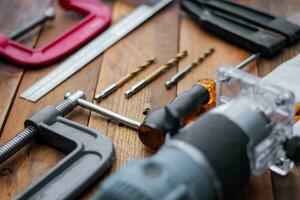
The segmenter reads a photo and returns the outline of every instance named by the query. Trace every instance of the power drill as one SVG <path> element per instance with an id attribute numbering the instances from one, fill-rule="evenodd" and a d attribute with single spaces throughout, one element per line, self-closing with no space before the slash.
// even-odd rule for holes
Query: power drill
<path id="1" fill-rule="evenodd" d="M 217 74 L 217 100 L 218 106 L 183 128 L 171 139 L 166 142 L 155 155 L 147 159 L 133 161 L 110 177 L 103 183 L 99 191 L 92 199 L 119 200 L 197 200 L 202 199 L 209 200 L 222 199 L 248 182 L 250 175 L 259 175 L 269 169 L 282 175 L 286 174 L 292 169 L 294 161 L 299 162 L 300 139 L 293 134 L 293 122 L 295 102 L 293 93 L 280 87 L 266 83 L 256 77 L 241 71 L 229 68 L 220 68 Z"/>

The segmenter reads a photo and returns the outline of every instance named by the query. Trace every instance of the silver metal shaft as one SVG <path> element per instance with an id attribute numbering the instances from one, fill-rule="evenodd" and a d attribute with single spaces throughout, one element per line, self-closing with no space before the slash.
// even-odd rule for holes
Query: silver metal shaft
<path id="1" fill-rule="evenodd" d="M 241 69 L 240 70 L 244 68 L 246 66 L 252 62 L 256 60 L 260 57 L 260 53 L 255 53 L 257 54 L 254 54 L 249 57 L 245 60 L 240 63 L 233 68 L 237 69 Z"/>
<path id="2" fill-rule="evenodd" d="M 49 7 L 44 13 L 43 15 L 26 24 L 20 28 L 10 33 L 8 37 L 11 39 L 16 39 L 27 32 L 43 23 L 48 20 L 50 20 L 54 18 L 55 14 L 54 9 L 53 7 Z"/>
<path id="3" fill-rule="evenodd" d="M 80 106 L 95 112 L 101 115 L 107 119 L 114 121 L 118 123 L 123 124 L 128 127 L 132 128 L 136 130 L 140 127 L 141 123 L 137 121 L 131 119 L 116 113 L 102 107 L 94 104 L 83 99 L 78 99 L 78 105 L 80 105 Z"/>

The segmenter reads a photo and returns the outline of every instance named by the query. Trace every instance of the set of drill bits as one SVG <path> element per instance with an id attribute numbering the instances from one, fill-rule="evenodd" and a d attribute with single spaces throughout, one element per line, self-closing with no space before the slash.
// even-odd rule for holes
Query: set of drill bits
<path id="1" fill-rule="evenodd" d="M 188 54 L 188 51 L 183 51 L 179 53 L 174 57 L 167 61 L 167 62 L 145 78 L 140 81 L 125 92 L 125 98 L 129 98 L 138 92 L 143 88 L 161 75 L 169 69 L 178 64 L 178 62 L 185 58 Z M 156 58 L 152 58 L 144 63 L 144 64 L 138 67 L 133 71 L 118 81 L 109 86 L 101 92 L 94 97 L 98 102 L 102 100 L 114 92 L 139 74 L 147 68 L 156 62 Z M 188 73 L 194 68 L 203 62 L 207 58 L 214 53 L 214 49 L 212 48 L 206 52 L 198 58 L 190 65 L 177 73 L 169 80 L 165 82 L 166 89 L 170 89 L 173 86 L 179 81 Z"/>

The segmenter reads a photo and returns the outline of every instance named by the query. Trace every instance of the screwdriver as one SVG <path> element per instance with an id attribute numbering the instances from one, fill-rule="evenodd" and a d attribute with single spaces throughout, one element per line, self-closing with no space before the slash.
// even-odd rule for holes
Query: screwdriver
<path id="1" fill-rule="evenodd" d="M 151 112 L 145 117 L 142 123 L 139 122 L 118 114 L 96 105 L 83 100 L 78 100 L 78 104 L 95 112 L 109 119 L 138 131 L 138 136 L 141 142 L 146 146 L 153 149 L 159 148 L 164 142 L 167 134 L 173 135 L 178 132 L 179 129 L 197 118 L 201 109 L 214 107 L 216 100 L 215 88 L 216 82 L 213 80 L 203 79 L 198 81 L 196 85 L 190 90 L 180 94 L 169 104 L 161 108 Z M 241 69 L 259 57 L 259 54 L 254 54 L 236 66 L 237 69 Z"/>
<path id="2" fill-rule="evenodd" d="M 178 130 L 191 121 L 191 117 L 195 116 L 196 111 L 196 119 L 199 115 L 197 114 L 201 108 L 205 107 L 210 108 L 214 107 L 216 99 L 215 89 L 216 83 L 214 80 L 207 79 L 203 79 L 198 81 L 194 87 L 190 90 L 182 93 L 178 96 L 168 105 L 164 107 L 149 113 L 145 118 L 138 129 L 138 135 L 141 142 L 146 146 L 150 148 L 155 149 L 159 148 L 164 142 L 167 134 L 174 135 Z M 261 55 L 258 53 L 252 55 L 242 62 L 233 68 L 242 69 L 250 63 L 257 59 Z"/>

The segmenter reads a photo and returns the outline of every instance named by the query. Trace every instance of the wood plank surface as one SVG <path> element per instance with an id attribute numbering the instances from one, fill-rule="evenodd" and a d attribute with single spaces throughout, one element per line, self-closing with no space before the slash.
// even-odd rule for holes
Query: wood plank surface
<path id="1" fill-rule="evenodd" d="M 1 143 L 5 142 L 23 129 L 23 121 L 47 105 L 54 105 L 63 100 L 63 97 L 66 92 L 80 90 L 85 91 L 88 100 L 91 100 L 93 96 L 97 80 L 97 76 L 101 61 L 101 57 L 90 64 L 67 81 L 48 95 L 36 103 L 32 103 L 19 98 L 19 94 L 43 76 L 53 70 L 56 65 L 37 70 L 26 70 L 17 93 L 17 98 L 13 101 L 13 106 L 3 130 L 1 139 Z M 0 199 L 6 199 L 5 197 L 12 197 L 21 191 L 39 176 L 47 171 L 61 159 L 62 159 L 64 155 L 56 150 L 43 145 L 32 143 L 18 153 L 7 162 L 2 165 L 2 169 L 10 172 L 3 176 L 0 187 L 2 197 Z M 37 44 L 37 48 L 50 42 L 60 34 L 64 32 L 82 18 L 79 15 L 65 11 L 55 2 L 54 6 L 56 10 L 56 18 L 51 24 L 51 26 L 46 27 L 38 39 Z M 83 124 L 87 124 L 89 115 L 89 111 L 81 109 L 76 109 L 76 111 L 72 112 L 70 118 Z"/>
<path id="2" fill-rule="evenodd" d="M 180 93 L 191 88 L 195 84 L 197 80 L 206 78 L 215 79 L 215 73 L 218 68 L 224 65 L 234 66 L 238 64 L 249 56 L 252 55 L 244 50 L 225 42 L 214 36 L 200 29 L 198 25 L 190 20 L 188 16 L 183 16 L 181 20 L 180 35 L 180 49 L 186 49 L 190 50 L 190 55 L 187 59 L 180 63 L 180 69 L 185 67 L 199 56 L 210 48 L 215 48 L 215 53 L 202 64 L 196 68 L 179 83 L 177 93 Z M 235 195 L 234 193 L 232 198 L 236 199 L 259 200 L 269 200 L 273 199 L 271 178 L 269 173 L 261 177 L 252 178 L 249 184 Z M 253 74 L 257 74 L 257 67 L 255 62 L 244 69 Z"/>
<path id="3" fill-rule="evenodd" d="M 170 75 L 175 73 L 176 67 L 168 71 L 138 93 L 129 99 L 125 99 L 124 92 L 129 88 L 164 63 L 170 58 L 174 57 L 178 50 L 178 46 L 179 14 L 178 5 L 172 5 L 157 15 L 153 17 L 150 21 L 145 23 L 141 28 L 135 31 L 105 53 L 97 87 L 97 93 L 118 79 L 129 73 L 150 58 L 157 57 L 157 62 L 135 78 L 130 81 L 116 92 L 100 103 L 100 105 L 123 115 L 139 121 L 143 119 L 143 111 L 146 105 L 151 105 L 151 109 L 155 109 L 171 101 L 175 96 L 175 90 L 170 91 L 166 91 L 163 86 L 163 81 Z M 126 163 L 130 159 L 137 157 L 141 158 L 150 155 L 139 141 L 135 130 L 124 127 L 120 127 L 113 123 L 108 123 L 100 118 L 97 114 L 92 114 L 89 124 L 90 126 L 102 131 L 112 138 L 116 148 L 117 154 L 117 159 L 114 165 L 114 169 L 118 168 Z M 123 15 L 127 14 L 132 9 L 129 5 L 119 2 L 115 4 L 114 15 L 114 19 L 117 19 Z M 161 31 L 163 29 L 166 31 Z"/>
<path id="4" fill-rule="evenodd" d="M 291 21 L 296 24 L 300 25 L 300 1 L 296 0 L 290 0 L 285 2 L 278 0 L 271 1 L 265 0 L 248 0 L 244 2 L 241 0 L 242 3 L 251 5 L 256 8 L 260 8 L 261 10 L 275 14 L 281 16 L 287 17 Z M 288 176 L 284 177 L 272 173 L 271 177 L 273 189 L 274 197 L 277 200 L 296 200 L 300 199 L 300 189 L 299 172 L 300 168 L 296 166 L 293 170 Z M 286 49 L 280 54 L 271 60 L 261 59 L 258 62 L 259 76 L 263 77 L 273 70 L 277 66 L 286 61 L 299 54 L 300 48 L 299 42 Z M 256 193 L 255 191 L 250 194 Z"/>
<path id="5" fill-rule="evenodd" d="M 250 55 L 250 53 L 223 41 L 207 33 L 182 12 L 181 11 L 178 2 L 165 9 L 128 36 L 119 42 L 71 78 L 36 103 L 31 103 L 19 98 L 19 94 L 39 79 L 54 69 L 59 63 L 50 66 L 39 70 L 23 70 L 8 62 L 0 60 L 0 131 L 1 135 L 0 144 L 4 143 L 20 131 L 23 127 L 23 121 L 47 105 L 54 105 L 62 100 L 65 93 L 70 91 L 83 90 L 87 95 L 87 100 L 92 101 L 94 95 L 115 81 L 127 74 L 150 58 L 157 57 L 157 63 L 151 66 L 102 102 L 99 105 L 136 120 L 142 121 L 145 107 L 156 109 L 168 103 L 178 94 L 191 88 L 199 79 L 206 78 L 214 79 L 217 68 L 225 64 L 232 66 L 237 64 Z M 62 153 L 44 145 L 33 142 L 6 162 L 0 165 L 0 200 L 10 199 L 25 188 L 39 176 L 47 171 L 65 156 Z M 115 171 L 132 159 L 149 157 L 153 152 L 146 148 L 140 143 L 134 130 L 111 123 L 94 113 L 78 108 L 67 117 L 70 119 L 97 129 L 111 138 L 116 148 L 117 156 L 112 170 L 105 174 L 106 176 Z M 295 168 L 287 177 L 281 177 L 268 172 L 259 177 L 252 177 L 249 184 L 231 196 L 236 200 L 295 200 L 300 198 L 299 168 Z M 204 52 L 212 47 L 217 50 L 214 54 L 184 78 L 178 85 L 170 90 L 164 89 L 164 82 L 176 72 L 176 67 L 174 67 L 128 100 L 124 96 L 124 92 L 134 84 L 156 69 L 179 51 L 188 50 L 190 55 L 178 64 L 178 70 L 184 68 Z M 26 1 L 8 0 L 1 0 L 0 5 L 0 31 L 6 33 L 40 13 L 49 5 L 53 3 L 52 0 L 43 1 L 37 0 Z M 39 47 L 49 42 L 81 19 L 80 15 L 63 11 L 55 1 L 54 5 L 57 11 L 56 19 L 45 26 L 40 33 L 34 36 L 34 32 L 26 36 L 23 41 L 27 45 Z M 298 0 L 288 0 L 288 4 L 278 0 L 239 0 L 240 3 L 249 5 L 270 12 L 288 17 L 300 10 L 300 4 Z M 249 72 L 263 76 L 268 73 L 278 65 L 299 52 L 300 45 L 296 44 L 271 61 L 262 59 L 246 68 Z M 121 1 L 114 1 L 112 9 L 114 22 L 129 13 L 134 7 Z M 103 179 L 102 177 L 82 198 L 89 198 L 98 187 Z M 13 21 L 8 21 L 7 14 L 16 16 Z"/>
<path id="6" fill-rule="evenodd" d="M 35 0 L 31 2 L 27 1 L 9 0 L 4 0 L 0 2 L 0 29 L 2 33 L 8 34 L 12 31 L 36 17 L 37 15 L 41 15 L 46 6 L 49 6 L 50 0 L 45 1 L 41 1 Z M 6 118 L 10 108 L 13 102 L 17 88 L 19 84 L 23 74 L 23 69 L 18 67 L 11 63 L 6 60 L 2 59 L 0 63 L 0 90 L 2 95 L 0 95 L 0 135 L 2 130 L 5 123 Z M 26 46 L 34 47 L 37 40 L 40 27 L 33 30 L 29 33 L 22 37 L 17 40 L 21 42 Z"/>

